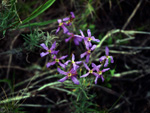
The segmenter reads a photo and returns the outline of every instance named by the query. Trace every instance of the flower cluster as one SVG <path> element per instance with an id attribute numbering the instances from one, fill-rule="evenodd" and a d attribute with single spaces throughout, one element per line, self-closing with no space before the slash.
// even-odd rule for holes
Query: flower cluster
<path id="1" fill-rule="evenodd" d="M 43 57 L 49 54 L 51 55 L 53 61 L 49 62 L 46 64 L 47 68 L 58 63 L 60 67 L 57 68 L 57 71 L 61 74 L 66 76 L 59 80 L 59 82 L 63 82 L 68 79 L 71 78 L 71 79 L 74 83 L 78 85 L 80 83 L 78 79 L 76 78 L 79 76 L 77 72 L 80 67 L 81 64 L 83 64 L 85 68 L 88 72 L 85 74 L 80 76 L 80 78 L 89 76 L 90 75 L 94 75 L 95 77 L 95 84 L 97 84 L 98 77 L 99 78 L 101 78 L 103 82 L 104 81 L 104 77 L 103 76 L 104 72 L 108 71 L 111 68 L 107 68 L 107 67 L 109 63 L 109 58 L 112 64 L 113 63 L 114 63 L 113 57 L 111 56 L 109 56 L 109 49 L 107 46 L 105 49 L 105 56 L 103 56 L 99 58 L 100 64 L 98 65 L 94 64 L 96 63 L 91 63 L 92 65 L 92 69 L 89 68 L 87 64 L 89 63 L 90 58 L 92 51 L 94 51 L 96 47 L 96 45 L 91 43 L 94 41 L 99 43 L 100 41 L 100 40 L 91 35 L 91 32 L 89 28 L 87 31 L 87 35 L 86 37 L 81 29 L 80 32 L 81 35 L 79 35 L 75 34 L 69 31 L 67 27 L 68 26 L 72 25 L 72 21 L 74 20 L 75 16 L 73 12 L 70 12 L 71 16 L 62 19 L 58 19 L 58 27 L 56 31 L 56 35 L 60 30 L 61 29 L 63 29 L 63 33 L 68 35 L 69 37 L 70 38 L 66 38 L 65 41 L 66 43 L 71 40 L 73 39 L 75 45 L 79 45 L 83 40 L 86 50 L 86 51 L 81 54 L 80 55 L 81 60 L 82 58 L 86 57 L 84 62 L 84 58 L 82 61 L 75 61 L 75 54 L 72 54 L 72 59 L 67 61 L 64 63 L 63 64 L 61 60 L 67 59 L 68 55 L 62 56 L 59 58 L 57 58 L 57 54 L 59 51 L 60 50 L 55 50 L 56 46 L 56 41 L 53 43 L 50 49 L 43 43 L 42 42 L 41 47 L 47 51 L 40 54 L 42 58 Z M 64 70 L 66 71 L 63 71 Z"/>

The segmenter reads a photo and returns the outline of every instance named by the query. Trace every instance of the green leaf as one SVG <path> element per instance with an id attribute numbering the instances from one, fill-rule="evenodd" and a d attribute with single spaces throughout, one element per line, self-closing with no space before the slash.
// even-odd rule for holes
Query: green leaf
<path id="1" fill-rule="evenodd" d="M 35 27 L 40 26 L 42 26 L 50 24 L 58 20 L 56 19 L 51 20 L 42 22 L 37 22 L 24 25 L 23 25 L 18 28 L 22 29 L 20 28 L 30 27 L 37 26 Z"/>
<path id="2" fill-rule="evenodd" d="M 51 6 L 55 1 L 56 0 L 48 0 L 46 3 L 38 7 L 29 17 L 22 21 L 22 24 L 24 24 L 37 17 L 38 16 Z"/>

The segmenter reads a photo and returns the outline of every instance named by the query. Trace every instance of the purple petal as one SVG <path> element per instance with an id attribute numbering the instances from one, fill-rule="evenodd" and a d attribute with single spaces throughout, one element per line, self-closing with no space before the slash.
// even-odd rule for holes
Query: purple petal
<path id="1" fill-rule="evenodd" d="M 79 41 L 78 40 L 74 38 L 74 41 L 75 45 L 79 45 Z"/>
<path id="2" fill-rule="evenodd" d="M 76 69 L 80 67 L 74 63 L 73 64 L 73 69 L 76 70 L 78 70 Z"/>
<path id="3" fill-rule="evenodd" d="M 66 65 L 61 63 L 62 62 L 58 62 L 58 63 L 61 67 L 65 68 Z"/>
<path id="4" fill-rule="evenodd" d="M 80 43 L 82 41 L 82 37 L 78 35 L 74 35 L 75 39 L 79 41 Z"/>
<path id="5" fill-rule="evenodd" d="M 109 60 L 107 58 L 104 65 L 104 67 L 107 67 L 109 63 Z"/>
<path id="6" fill-rule="evenodd" d="M 68 55 L 66 55 L 59 58 L 61 60 L 65 59 Z"/>
<path id="7" fill-rule="evenodd" d="M 64 20 L 62 21 L 67 21 L 71 18 L 67 17 L 62 19 Z"/>
<path id="8" fill-rule="evenodd" d="M 40 53 L 40 56 L 43 57 L 47 55 L 48 54 L 50 53 L 48 52 L 44 52 Z"/>
<path id="9" fill-rule="evenodd" d="M 104 82 L 104 78 L 102 74 L 100 77 L 101 77 L 102 81 L 103 82 Z"/>
<path id="10" fill-rule="evenodd" d="M 109 56 L 109 49 L 106 45 L 105 50 L 106 56 Z"/>
<path id="11" fill-rule="evenodd" d="M 70 12 L 72 18 L 75 18 L 75 16 L 73 12 Z"/>
<path id="12" fill-rule="evenodd" d="M 57 68 L 57 70 L 60 74 L 65 75 L 67 75 L 67 72 L 64 71 L 59 68 Z"/>
<path id="13" fill-rule="evenodd" d="M 57 20 L 59 24 L 60 23 L 63 21 L 60 19 Z"/>
<path id="14" fill-rule="evenodd" d="M 60 29 L 60 26 L 59 26 L 56 31 L 56 35 L 59 31 Z"/>
<path id="15" fill-rule="evenodd" d="M 52 54 L 56 54 L 55 55 L 60 51 L 58 50 L 56 51 L 52 51 Z"/>
<path id="16" fill-rule="evenodd" d="M 87 31 L 88 37 L 91 37 L 91 32 L 89 28 Z"/>
<path id="17" fill-rule="evenodd" d="M 48 47 L 43 43 L 39 45 L 44 48 L 46 50 L 48 50 Z"/>
<path id="18" fill-rule="evenodd" d="M 78 85 L 79 85 L 79 82 L 76 77 L 72 76 L 71 78 L 74 83 Z"/>
<path id="19" fill-rule="evenodd" d="M 96 45 L 93 45 L 91 49 L 93 51 L 96 47 Z"/>
<path id="20" fill-rule="evenodd" d="M 101 62 L 106 59 L 106 56 L 101 56 L 103 57 L 100 57 L 99 61 Z"/>
<path id="21" fill-rule="evenodd" d="M 84 37 L 85 37 L 81 29 L 80 32 L 83 38 Z"/>
<path id="22" fill-rule="evenodd" d="M 75 59 L 75 55 L 73 53 L 72 55 L 72 61 L 76 60 Z"/>
<path id="23" fill-rule="evenodd" d="M 83 63 L 84 65 L 87 70 L 89 71 L 90 69 L 84 61 Z"/>
<path id="24" fill-rule="evenodd" d="M 105 72 L 111 69 L 109 68 L 105 68 L 107 69 L 103 69 L 102 72 Z"/>
<path id="25" fill-rule="evenodd" d="M 83 62 L 81 61 L 76 61 L 76 64 L 81 64 Z"/>
<path id="26" fill-rule="evenodd" d="M 80 57 L 82 58 L 88 53 L 85 52 L 81 54 Z"/>
<path id="27" fill-rule="evenodd" d="M 60 82 L 64 82 L 67 78 L 68 80 L 68 76 L 63 77 L 62 79 L 58 80 Z"/>
<path id="28" fill-rule="evenodd" d="M 111 63 L 114 63 L 113 57 L 111 56 L 108 57 L 111 59 Z"/>
<path id="29" fill-rule="evenodd" d="M 85 39 L 84 42 L 87 50 L 89 50 L 90 45 L 89 44 Z"/>
<path id="30" fill-rule="evenodd" d="M 67 61 L 63 64 L 68 65 L 69 61 L 70 62 L 72 61 L 70 60 Z"/>
<path id="31" fill-rule="evenodd" d="M 89 74 L 89 72 L 81 76 L 80 77 L 80 78 L 85 77 L 87 77 Z"/>
<path id="32" fill-rule="evenodd" d="M 56 40 L 52 45 L 50 49 L 51 50 L 55 49 L 56 45 Z"/>
<path id="33" fill-rule="evenodd" d="M 92 38 L 92 41 L 99 42 L 100 42 L 100 40 L 95 38 L 94 36 L 90 37 Z"/>
<path id="34" fill-rule="evenodd" d="M 97 81 L 99 77 L 98 75 L 95 79 L 95 84 L 97 84 Z"/>
<path id="35" fill-rule="evenodd" d="M 69 38 L 65 39 L 65 42 L 68 42 L 72 37 L 71 35 Z"/>
<path id="36" fill-rule="evenodd" d="M 90 55 L 89 53 L 86 57 L 86 61 L 88 64 L 90 56 Z"/>
<path id="37" fill-rule="evenodd" d="M 55 64 L 57 62 L 54 61 L 52 62 L 48 62 L 46 65 L 47 68 L 50 67 L 50 66 Z"/>
<path id="38" fill-rule="evenodd" d="M 70 31 L 63 25 L 62 26 L 64 33 L 65 34 Z"/>

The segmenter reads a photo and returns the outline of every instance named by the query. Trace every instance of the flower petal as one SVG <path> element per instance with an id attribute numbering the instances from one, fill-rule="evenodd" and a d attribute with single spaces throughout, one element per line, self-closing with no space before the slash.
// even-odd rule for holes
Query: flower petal
<path id="1" fill-rule="evenodd" d="M 107 69 L 103 69 L 102 72 L 105 72 L 111 69 L 109 68 L 105 68 Z"/>
<path id="2" fill-rule="evenodd" d="M 102 82 L 104 82 L 104 78 L 103 75 L 100 75 L 100 76 L 102 80 Z"/>
<path id="3" fill-rule="evenodd" d="M 75 55 L 73 53 L 72 55 L 72 61 L 76 60 L 75 59 Z"/>
<path id="4" fill-rule="evenodd" d="M 70 31 L 63 25 L 62 26 L 64 33 L 65 34 Z"/>
<path id="5" fill-rule="evenodd" d="M 111 56 L 108 57 L 111 59 L 111 63 L 114 63 L 113 57 Z"/>
<path id="6" fill-rule="evenodd" d="M 80 78 L 85 77 L 87 77 L 89 74 L 89 72 L 81 76 L 80 77 Z"/>
<path id="7" fill-rule="evenodd" d="M 82 58 L 88 53 L 85 52 L 81 54 L 80 57 L 81 58 Z"/>
<path id="8" fill-rule="evenodd" d="M 57 70 L 60 74 L 65 75 L 67 75 L 67 72 L 64 71 L 59 68 L 57 68 Z"/>
<path id="9" fill-rule="evenodd" d="M 60 19 L 57 20 L 59 24 L 60 23 L 63 21 Z"/>
<path id="10" fill-rule="evenodd" d="M 103 57 L 100 57 L 99 61 L 101 62 L 106 59 L 106 56 L 101 56 Z"/>
<path id="11" fill-rule="evenodd" d="M 95 38 L 94 36 L 90 37 L 92 38 L 92 41 L 99 42 L 100 42 L 100 40 Z"/>
<path id="12" fill-rule="evenodd" d="M 81 61 L 76 61 L 76 64 L 81 64 L 83 62 Z"/>
<path id="13" fill-rule="evenodd" d="M 109 56 L 109 49 L 106 45 L 105 50 L 106 57 L 107 56 Z"/>
<path id="14" fill-rule="evenodd" d="M 43 57 L 47 55 L 48 54 L 50 53 L 48 52 L 44 52 L 40 53 L 40 56 Z"/>
<path id="15" fill-rule="evenodd" d="M 68 55 L 66 55 L 59 58 L 61 60 L 65 59 Z"/>
<path id="16" fill-rule="evenodd" d="M 63 64 L 68 65 L 69 61 L 70 62 L 72 61 L 70 60 L 67 61 Z"/>
<path id="17" fill-rule="evenodd" d="M 60 29 L 60 26 L 59 26 L 56 31 L 56 35 L 59 31 Z"/>
<path id="18" fill-rule="evenodd" d="M 58 62 L 59 65 L 64 68 L 66 67 L 66 65 L 61 63 L 62 62 Z"/>
<path id="19" fill-rule="evenodd" d="M 71 35 L 69 38 L 65 39 L 65 42 L 68 42 L 72 37 Z"/>
<path id="20" fill-rule="evenodd" d="M 89 28 L 87 31 L 88 37 L 91 37 L 91 32 Z"/>
<path id="21" fill-rule="evenodd" d="M 79 42 L 75 37 L 74 40 L 75 45 L 79 45 Z"/>
<path id="22" fill-rule="evenodd" d="M 79 82 L 76 77 L 72 76 L 71 78 L 74 83 L 78 85 L 79 85 Z"/>
<path id="23" fill-rule="evenodd" d="M 55 51 L 52 51 L 51 53 L 56 55 L 59 51 L 59 50 Z"/>
<path id="24" fill-rule="evenodd" d="M 84 37 L 85 37 L 81 29 L 80 32 L 83 38 Z"/>
<path id="25" fill-rule="evenodd" d="M 96 47 L 96 45 L 93 45 L 91 49 L 93 51 Z"/>
<path id="26" fill-rule="evenodd" d="M 107 58 L 104 65 L 104 67 L 107 67 L 109 63 L 109 60 Z"/>
<path id="27" fill-rule="evenodd" d="M 97 81 L 99 77 L 98 75 L 95 79 L 95 84 L 97 84 Z"/>
<path id="28" fill-rule="evenodd" d="M 48 47 L 43 43 L 39 45 L 44 48 L 46 50 L 48 50 Z"/>
<path id="29" fill-rule="evenodd" d="M 62 21 L 67 21 L 71 18 L 67 17 L 62 19 L 64 20 Z"/>
<path id="30" fill-rule="evenodd" d="M 62 79 L 58 80 L 60 82 L 64 82 L 67 78 L 68 80 L 68 76 L 63 77 Z"/>
<path id="31" fill-rule="evenodd" d="M 83 63 L 85 68 L 89 71 L 90 69 L 84 61 Z"/>
<path id="32" fill-rule="evenodd" d="M 48 62 L 46 65 L 47 68 L 50 67 L 50 66 L 55 64 L 57 62 L 54 61 L 52 62 Z"/>
<path id="33" fill-rule="evenodd" d="M 73 12 L 70 12 L 72 18 L 75 18 L 75 16 Z"/>
<path id="34" fill-rule="evenodd" d="M 51 50 L 55 49 L 56 45 L 56 40 L 52 45 L 50 49 Z"/>
<path id="35" fill-rule="evenodd" d="M 86 57 L 86 61 L 88 64 L 90 56 L 90 55 L 89 53 Z"/>

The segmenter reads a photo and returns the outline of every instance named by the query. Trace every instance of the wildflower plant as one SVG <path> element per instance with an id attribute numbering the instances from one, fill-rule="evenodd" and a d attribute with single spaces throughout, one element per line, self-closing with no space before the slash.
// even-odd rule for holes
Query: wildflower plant
<path id="1" fill-rule="evenodd" d="M 83 43 L 86 49 L 86 51 L 80 54 L 80 58 L 81 58 L 79 61 L 75 61 L 75 54 L 73 54 L 72 53 L 72 58 L 68 60 L 63 63 L 60 61 L 65 59 L 69 56 L 71 56 L 71 55 L 60 56 L 59 58 L 57 57 L 58 55 L 59 50 L 54 50 L 56 47 L 56 40 L 52 45 L 50 49 L 48 49 L 48 48 L 44 43 L 40 44 L 42 48 L 43 48 L 47 51 L 45 52 L 40 53 L 40 56 L 43 57 L 49 54 L 51 55 L 51 60 L 54 60 L 46 64 L 47 68 L 58 63 L 60 67 L 57 67 L 57 71 L 62 75 L 64 75 L 66 76 L 57 81 L 61 82 L 65 82 L 68 78 L 69 79 L 70 77 L 74 84 L 78 85 L 80 84 L 80 80 L 79 79 L 86 77 L 86 78 L 91 75 L 96 77 L 95 80 L 95 85 L 100 77 L 103 83 L 104 79 L 103 74 L 107 71 L 111 69 L 109 68 L 105 68 L 107 67 L 109 63 L 109 58 L 111 61 L 111 63 L 114 63 L 113 57 L 109 55 L 109 49 L 107 46 L 105 49 L 105 56 L 102 56 L 99 58 L 100 64 L 96 65 L 93 61 L 90 63 L 89 63 L 91 55 L 91 54 L 95 49 L 97 46 L 96 44 L 92 44 L 92 42 L 96 42 L 99 43 L 100 41 L 100 40 L 95 38 L 92 34 L 89 28 L 87 31 L 88 36 L 85 36 L 82 30 L 79 30 L 81 35 L 75 34 L 73 32 L 69 31 L 67 27 L 71 26 L 75 16 L 73 12 L 70 12 L 70 17 L 62 18 L 64 19 L 59 19 L 57 20 L 59 25 L 56 31 L 56 35 L 62 28 L 64 34 L 66 34 L 70 37 L 68 38 L 66 38 L 65 41 L 66 43 L 70 41 L 70 40 L 74 40 L 75 46 L 80 45 L 80 43 Z M 79 70 L 82 70 L 82 64 L 88 72 L 84 74 L 82 74 L 82 72 L 79 74 L 78 75 Z M 91 64 L 92 68 L 91 70 L 89 66 L 87 66 Z M 82 58 L 84 58 L 85 56 L 85 59 Z"/>

